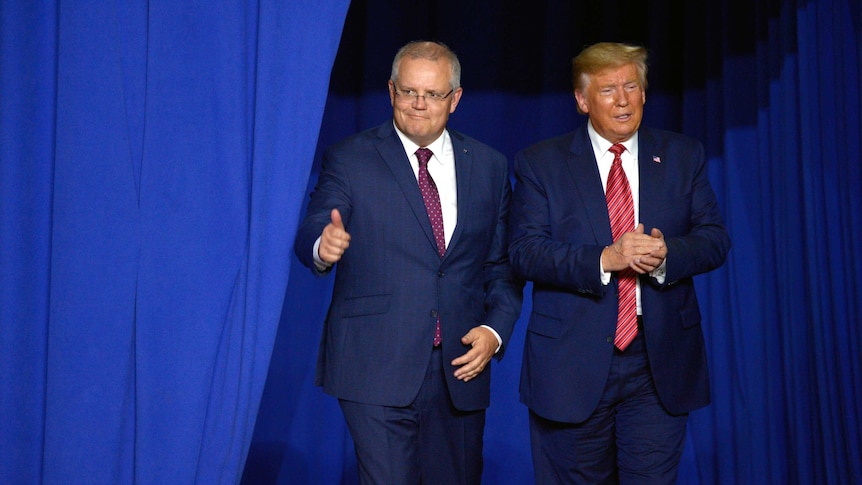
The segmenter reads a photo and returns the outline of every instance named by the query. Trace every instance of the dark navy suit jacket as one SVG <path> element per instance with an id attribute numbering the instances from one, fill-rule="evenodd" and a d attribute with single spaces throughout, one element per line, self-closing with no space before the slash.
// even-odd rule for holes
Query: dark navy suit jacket
<path id="1" fill-rule="evenodd" d="M 532 308 L 526 336 L 520 388 L 521 400 L 540 416 L 562 422 L 578 423 L 588 418 L 601 398 L 610 368 L 617 315 L 616 279 L 603 286 L 599 275 L 602 248 L 613 243 L 603 186 L 585 124 L 574 132 L 536 144 L 518 154 L 515 162 L 516 182 L 512 208 L 510 257 L 515 273 L 534 282 Z M 708 180 L 703 145 L 683 135 L 641 127 L 639 131 L 639 218 L 648 234 L 653 227 L 663 231 L 668 250 L 666 279 L 662 285 L 648 275 L 640 275 L 642 310 L 648 356 L 658 394 L 667 411 L 677 415 L 704 406 L 710 402 L 708 372 L 700 314 L 692 277 L 721 266 L 731 245 Z"/>
<path id="2" fill-rule="evenodd" d="M 507 223 L 511 192 L 507 161 L 502 154 L 471 138 L 449 129 L 455 156 L 458 213 L 457 224 L 443 259 L 438 255 L 431 226 L 415 175 L 391 121 L 338 142 L 325 152 L 322 169 L 305 218 L 298 231 L 295 251 L 302 263 L 313 269 L 313 245 L 330 219 L 331 209 L 338 208 L 351 238 L 350 245 L 335 268 L 335 285 L 319 348 L 316 381 L 328 393 L 342 399 L 378 405 L 405 406 L 412 402 L 421 385 L 430 359 L 436 319 L 440 315 L 443 343 L 442 347 L 450 395 L 456 407 L 465 411 L 486 408 L 490 402 L 490 367 L 468 383 L 456 380 L 449 362 L 469 350 L 459 339 L 476 325 L 487 324 L 499 332 L 505 349 L 521 309 L 522 286 L 513 279 L 507 255 Z"/>

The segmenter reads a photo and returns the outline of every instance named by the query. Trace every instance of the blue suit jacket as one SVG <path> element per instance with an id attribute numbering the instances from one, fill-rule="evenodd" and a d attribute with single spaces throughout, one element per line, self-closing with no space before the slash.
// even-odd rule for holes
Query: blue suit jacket
<path id="1" fill-rule="evenodd" d="M 455 155 L 458 207 L 458 221 L 443 259 L 438 255 L 430 222 L 409 160 L 391 121 L 348 138 L 325 151 L 322 170 L 305 218 L 298 231 L 295 250 L 301 262 L 313 269 L 313 245 L 330 219 L 331 209 L 338 208 L 351 238 L 350 246 L 336 266 L 333 295 L 320 344 L 316 381 L 328 393 L 342 399 L 378 405 L 407 406 L 417 395 L 429 363 L 436 320 L 439 313 L 443 340 L 443 360 L 445 364 L 470 349 L 459 341 L 471 328 L 486 323 L 500 334 L 505 348 L 520 312 L 523 287 L 513 279 L 507 255 L 507 223 L 511 192 L 507 161 L 502 154 L 471 138 L 449 129 Z M 481 375 L 466 383 L 454 379 L 451 365 L 447 374 L 450 396 L 456 407 L 465 411 L 488 407 L 490 395 L 490 365 Z"/>
<path id="2" fill-rule="evenodd" d="M 526 336 L 520 388 L 521 400 L 542 417 L 563 422 L 581 422 L 590 416 L 601 397 L 610 368 L 617 315 L 616 278 L 607 286 L 600 282 L 600 261 L 602 249 L 613 242 L 603 186 L 585 124 L 573 133 L 539 143 L 518 154 L 515 161 L 516 183 L 512 207 L 510 257 L 515 273 L 534 282 L 533 305 Z M 697 141 L 682 135 L 641 127 L 639 131 L 639 217 L 647 233 L 654 227 L 663 231 L 668 249 L 666 278 L 663 285 L 647 275 L 640 275 L 642 309 L 647 350 L 655 384 L 662 403 L 673 414 L 684 413 L 710 403 L 708 373 L 700 315 L 692 277 L 721 266 L 731 245 L 708 180 L 703 146 Z"/>

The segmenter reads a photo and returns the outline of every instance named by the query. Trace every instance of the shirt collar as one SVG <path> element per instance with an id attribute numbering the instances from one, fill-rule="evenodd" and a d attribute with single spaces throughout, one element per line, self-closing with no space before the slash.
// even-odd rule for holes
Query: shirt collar
<path id="1" fill-rule="evenodd" d="M 609 148 L 614 144 L 599 135 L 595 130 L 590 120 L 587 127 L 589 137 L 591 141 L 594 152 L 603 156 L 608 153 Z M 629 139 L 621 143 L 631 155 L 632 154 L 636 159 L 637 157 L 636 149 L 638 140 L 638 132 L 635 132 Z"/>
<path id="2" fill-rule="evenodd" d="M 443 133 L 435 140 L 433 142 L 426 146 L 434 155 L 431 159 L 432 161 L 436 160 L 438 164 L 443 164 L 443 155 L 445 146 L 449 139 L 449 134 L 447 129 L 444 129 Z M 421 147 L 408 138 L 404 133 L 395 126 L 393 120 L 393 125 L 404 147 L 406 154 L 410 157 L 414 156 L 416 151 Z"/>

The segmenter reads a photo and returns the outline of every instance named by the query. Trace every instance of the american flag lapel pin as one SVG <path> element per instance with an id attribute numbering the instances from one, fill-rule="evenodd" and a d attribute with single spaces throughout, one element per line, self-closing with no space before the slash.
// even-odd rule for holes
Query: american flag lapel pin
<path id="1" fill-rule="evenodd" d="M 661 158 L 659 156 L 655 155 L 652 157 L 652 161 L 656 163 L 661 163 Z"/>

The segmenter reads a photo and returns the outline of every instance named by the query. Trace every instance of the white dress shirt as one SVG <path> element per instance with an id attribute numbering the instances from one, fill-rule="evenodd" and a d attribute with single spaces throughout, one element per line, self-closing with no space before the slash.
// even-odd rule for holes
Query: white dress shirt
<path id="1" fill-rule="evenodd" d="M 428 171 L 437 188 L 441 204 L 445 242 L 448 247 L 457 222 L 457 190 L 454 151 L 448 130 L 444 130 L 440 137 L 426 147 L 434 154 L 428 162 Z M 396 127 L 394 128 L 403 145 L 418 183 L 418 159 L 415 153 L 421 147 L 412 141 Z"/>
<path id="2" fill-rule="evenodd" d="M 626 150 L 621 154 L 622 166 L 629 184 L 633 200 L 635 223 L 635 228 L 639 223 L 639 180 L 638 157 L 638 134 L 636 131 L 633 136 L 622 143 Z M 590 121 L 587 126 L 589 137 L 591 142 L 604 190 L 607 190 L 607 180 L 614 158 L 614 154 L 608 150 L 614 144 L 598 135 Z M 663 283 L 666 265 L 666 259 L 660 266 L 650 273 L 650 276 L 655 277 L 659 283 Z M 642 316 L 641 297 L 641 288 L 640 281 L 638 278 L 636 289 L 637 314 Z M 603 285 L 610 284 L 611 274 L 604 271 L 600 261 L 599 267 Z M 652 228 L 645 228 L 645 232 L 649 232 Z"/>

